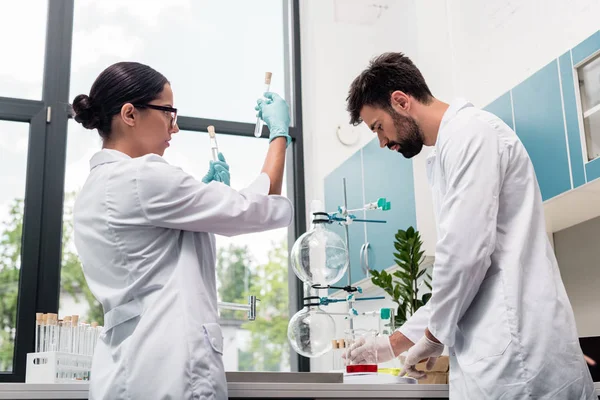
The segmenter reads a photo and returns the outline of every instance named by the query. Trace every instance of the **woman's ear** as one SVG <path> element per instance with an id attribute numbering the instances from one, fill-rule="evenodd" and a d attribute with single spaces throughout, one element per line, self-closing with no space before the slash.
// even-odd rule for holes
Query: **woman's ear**
<path id="1" fill-rule="evenodd" d="M 126 124 L 131 127 L 135 126 L 137 117 L 137 115 L 135 107 L 130 103 L 127 103 L 122 106 L 121 110 L 120 115 L 125 124 Z"/>

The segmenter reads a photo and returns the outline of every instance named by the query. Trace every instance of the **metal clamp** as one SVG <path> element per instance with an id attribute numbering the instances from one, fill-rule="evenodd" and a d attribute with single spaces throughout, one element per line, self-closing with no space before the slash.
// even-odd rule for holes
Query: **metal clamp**
<path id="1" fill-rule="evenodd" d="M 248 297 L 248 304 L 233 303 L 225 302 L 218 302 L 216 306 L 220 309 L 224 309 L 240 311 L 247 311 L 248 320 L 253 321 L 256 319 L 256 302 L 261 300 L 256 298 L 253 294 Z"/>
<path id="2" fill-rule="evenodd" d="M 369 276 L 370 269 L 369 264 L 369 259 L 368 250 L 370 246 L 371 245 L 367 242 L 361 246 L 360 253 L 360 265 L 363 272 L 368 278 Z"/>

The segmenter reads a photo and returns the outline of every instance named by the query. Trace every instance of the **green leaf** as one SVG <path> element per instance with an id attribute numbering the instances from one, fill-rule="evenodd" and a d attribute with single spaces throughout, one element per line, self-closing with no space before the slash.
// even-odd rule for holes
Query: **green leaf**
<path id="1" fill-rule="evenodd" d="M 422 298 L 423 304 L 425 304 L 431 299 L 432 295 L 432 293 L 428 293 L 424 294 Z"/>
<path id="2" fill-rule="evenodd" d="M 430 289 L 428 290 L 432 290 L 432 285 L 427 281 L 425 281 L 425 285 Z"/>
<path id="3" fill-rule="evenodd" d="M 417 279 L 422 277 L 426 272 L 427 271 L 426 269 L 422 269 L 417 275 Z"/>
<path id="4" fill-rule="evenodd" d="M 401 288 L 400 286 L 396 286 L 394 289 L 393 299 L 396 301 L 401 298 L 402 293 L 401 292 Z"/>
<path id="5" fill-rule="evenodd" d="M 410 275 L 407 273 L 400 270 L 398 270 L 393 273 L 393 275 L 396 277 L 401 279 L 405 283 L 409 285 L 412 283 L 412 279 Z"/>

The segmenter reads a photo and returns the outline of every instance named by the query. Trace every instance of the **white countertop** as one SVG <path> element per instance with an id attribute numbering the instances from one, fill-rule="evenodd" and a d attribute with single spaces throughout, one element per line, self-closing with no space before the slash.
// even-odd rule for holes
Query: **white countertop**
<path id="1" fill-rule="evenodd" d="M 448 398 L 448 385 L 373 385 L 351 384 L 317 384 L 295 383 L 228 383 L 229 396 L 233 398 L 297 398 L 302 397 L 318 399 L 389 399 L 396 398 L 411 399 Z M 0 388 L 0 399 L 88 399 L 88 384 L 83 383 L 71 384 L 36 384 L 14 383 L 1 383 Z M 600 383 L 595 383 L 596 389 L 600 397 Z"/>
<path id="2" fill-rule="evenodd" d="M 407 399 L 448 398 L 448 385 L 412 385 L 406 384 L 374 385 L 331 383 L 312 384 L 302 383 L 228 383 L 229 398 L 280 398 L 341 399 L 383 399 L 400 398 Z M 0 399 L 88 399 L 88 384 L 83 383 L 69 384 L 41 384 L 5 383 L 0 385 Z"/>

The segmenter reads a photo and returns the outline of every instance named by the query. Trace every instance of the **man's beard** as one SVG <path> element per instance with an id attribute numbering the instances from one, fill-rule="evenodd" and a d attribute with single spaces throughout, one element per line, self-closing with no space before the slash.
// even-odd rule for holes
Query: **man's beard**
<path id="1" fill-rule="evenodd" d="M 402 133 L 403 137 L 397 142 L 388 142 L 387 147 L 391 149 L 393 146 L 398 145 L 399 147 L 398 151 L 406 158 L 411 158 L 419 154 L 423 146 L 423 135 L 417 123 L 412 117 L 404 116 L 392 109 L 391 108 L 390 112 L 394 125 L 398 138 Z"/>

